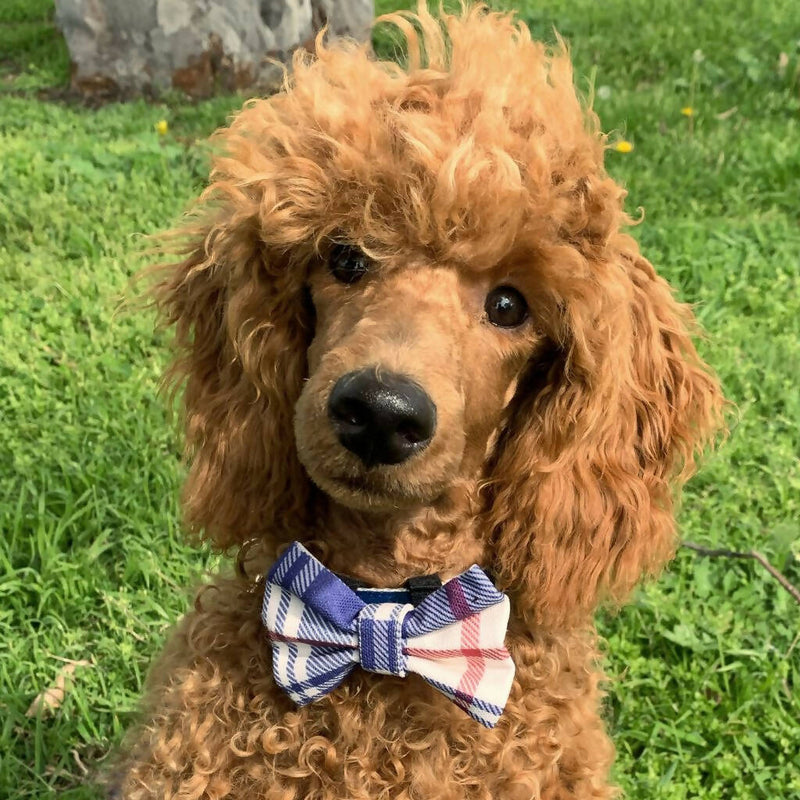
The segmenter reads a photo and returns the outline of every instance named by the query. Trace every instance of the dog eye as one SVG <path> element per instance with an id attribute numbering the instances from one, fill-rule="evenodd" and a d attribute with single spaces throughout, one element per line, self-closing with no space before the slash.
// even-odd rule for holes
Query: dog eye
<path id="1" fill-rule="evenodd" d="M 484 307 L 490 322 L 495 326 L 511 328 L 521 325 L 528 318 L 528 306 L 522 294 L 511 286 L 498 286 L 488 294 Z"/>
<path id="2" fill-rule="evenodd" d="M 353 284 L 360 280 L 368 270 L 368 258 L 359 248 L 342 244 L 335 244 L 330 251 L 328 266 L 333 276 L 339 281 L 346 284 Z"/>

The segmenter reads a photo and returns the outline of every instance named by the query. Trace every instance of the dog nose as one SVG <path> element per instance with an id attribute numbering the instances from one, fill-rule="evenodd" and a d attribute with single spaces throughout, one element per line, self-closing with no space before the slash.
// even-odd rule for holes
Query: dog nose
<path id="1" fill-rule="evenodd" d="M 424 390 L 410 379 L 398 374 L 368 368 L 343 375 L 335 385 L 328 400 L 328 413 L 339 440 L 349 450 L 359 457 L 366 466 L 399 464 L 428 445 L 434 433 L 436 422 L 436 407 Z"/>

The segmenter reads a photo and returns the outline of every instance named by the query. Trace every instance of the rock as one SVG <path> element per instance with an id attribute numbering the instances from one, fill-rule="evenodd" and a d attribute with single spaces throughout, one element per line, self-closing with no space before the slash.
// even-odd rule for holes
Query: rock
<path id="1" fill-rule="evenodd" d="M 268 91 L 279 82 L 282 70 L 269 59 L 286 60 L 295 47 L 308 45 L 326 22 L 334 35 L 347 35 L 363 40 L 367 35 L 374 14 L 372 0 L 56 0 L 56 20 L 65 37 L 72 59 L 72 87 L 84 94 L 118 96 L 154 94 L 173 87 L 197 97 L 244 88 Z"/>
<path id="2" fill-rule="evenodd" d="M 373 0 L 312 0 L 312 18 L 315 23 L 315 30 L 319 30 L 325 24 L 329 24 L 332 34 L 340 36 L 348 36 L 363 41 L 369 34 L 369 29 L 374 17 L 374 5 Z"/>

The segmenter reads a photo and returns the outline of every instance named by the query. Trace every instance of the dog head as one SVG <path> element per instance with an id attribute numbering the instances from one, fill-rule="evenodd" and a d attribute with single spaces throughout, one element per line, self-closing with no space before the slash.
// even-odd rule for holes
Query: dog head
<path id="1" fill-rule="evenodd" d="M 157 295 L 166 320 L 175 326 L 180 357 L 171 374 L 185 381 L 186 430 L 193 457 L 184 495 L 188 521 L 224 548 L 251 537 L 296 538 L 318 489 L 343 507 L 384 513 L 430 505 L 458 480 L 469 478 L 482 487 L 476 506 L 499 582 L 516 597 L 518 613 L 532 624 L 578 622 L 604 594 L 622 596 L 642 573 L 658 568 L 673 548 L 673 488 L 692 471 L 693 456 L 719 422 L 720 393 L 689 339 L 693 319 L 624 232 L 624 191 L 606 174 L 596 120 L 576 99 L 569 60 L 563 49 L 550 53 L 510 17 L 476 8 L 457 16 L 393 15 L 407 42 L 409 68 L 378 62 L 354 43 L 317 44 L 317 56 L 295 55 L 292 78 L 275 98 L 250 102 L 218 137 L 223 147 L 195 215 L 181 230 L 187 247 L 182 260 L 165 268 Z"/>

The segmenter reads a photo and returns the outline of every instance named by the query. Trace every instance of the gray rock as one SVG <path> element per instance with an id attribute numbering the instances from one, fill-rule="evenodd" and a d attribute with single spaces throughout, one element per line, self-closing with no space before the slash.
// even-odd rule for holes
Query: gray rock
<path id="1" fill-rule="evenodd" d="M 370 26 L 374 17 L 374 0 L 310 0 L 317 31 L 327 22 L 334 35 L 352 37 L 362 41 L 368 36 Z"/>
<path id="2" fill-rule="evenodd" d="M 65 37 L 72 59 L 72 87 L 86 94 L 124 96 L 176 88 L 194 96 L 207 96 L 218 90 L 249 88 L 268 92 L 280 80 L 281 70 L 268 59 L 287 60 L 291 52 L 299 46 L 309 46 L 316 32 L 327 22 L 333 34 L 365 39 L 374 13 L 373 0 L 56 0 L 56 20 Z"/>

